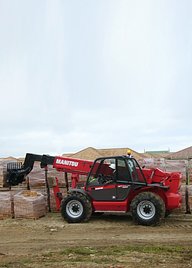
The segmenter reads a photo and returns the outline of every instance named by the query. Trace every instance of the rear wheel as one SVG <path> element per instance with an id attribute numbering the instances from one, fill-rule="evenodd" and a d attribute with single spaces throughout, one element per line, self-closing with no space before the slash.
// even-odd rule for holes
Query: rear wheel
<path id="1" fill-rule="evenodd" d="M 139 194 L 132 200 L 131 204 L 130 209 L 132 213 L 133 220 L 137 223 L 143 225 L 148 225 L 146 226 L 153 225 L 157 225 L 161 220 L 161 219 L 165 217 L 165 206 L 164 202 L 161 198 L 161 197 L 154 193 L 150 192 L 144 192 Z"/>
<path id="2" fill-rule="evenodd" d="M 84 195 L 80 193 L 73 193 L 69 195 L 62 201 L 61 208 L 61 214 L 62 216 L 67 222 L 72 223 L 76 223 L 85 222 L 89 220 L 91 216 L 92 212 L 92 208 L 91 203 L 88 198 Z"/>

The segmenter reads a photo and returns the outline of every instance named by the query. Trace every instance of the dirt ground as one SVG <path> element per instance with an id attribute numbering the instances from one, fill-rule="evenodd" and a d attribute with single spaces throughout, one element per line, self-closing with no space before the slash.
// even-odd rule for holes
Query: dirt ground
<path id="1" fill-rule="evenodd" d="M 175 214 L 171 215 L 162 222 L 160 226 L 152 227 L 147 227 L 135 225 L 129 215 L 105 215 L 92 217 L 88 223 L 78 224 L 69 224 L 63 221 L 59 213 L 49 213 L 44 217 L 37 220 L 25 219 L 12 219 L 0 220 L 0 268 L 11 267 L 32 267 L 36 268 L 43 267 L 103 267 L 110 268 L 141 267 L 168 267 L 177 268 L 192 267 L 192 215 Z"/>

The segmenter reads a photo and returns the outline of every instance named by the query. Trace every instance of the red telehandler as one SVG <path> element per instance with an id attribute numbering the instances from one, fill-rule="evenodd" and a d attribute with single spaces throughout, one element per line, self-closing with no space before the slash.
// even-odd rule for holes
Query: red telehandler
<path id="1" fill-rule="evenodd" d="M 120 212 L 125 213 L 130 212 L 134 221 L 138 224 L 145 225 L 156 225 L 167 215 L 171 213 L 174 209 L 181 207 L 181 194 L 178 192 L 181 184 L 181 174 L 176 172 L 164 172 L 157 168 L 153 169 L 141 168 L 136 160 L 126 155 L 120 156 L 102 157 L 92 161 L 56 156 L 30 154 L 27 153 L 23 164 L 19 164 L 9 163 L 7 167 L 7 181 L 9 185 L 16 185 L 24 181 L 26 176 L 33 168 L 34 161 L 39 161 L 41 168 L 47 169 L 50 164 L 59 172 L 65 172 L 66 184 L 68 187 L 68 173 L 72 173 L 72 186 L 68 191 L 67 196 L 61 198 L 58 185 L 54 188 L 57 203 L 60 208 L 62 217 L 69 223 L 76 223 L 88 221 L 93 213 L 102 212 Z M 76 183 L 79 175 L 87 175 L 87 180 L 83 187 L 78 188 Z"/>

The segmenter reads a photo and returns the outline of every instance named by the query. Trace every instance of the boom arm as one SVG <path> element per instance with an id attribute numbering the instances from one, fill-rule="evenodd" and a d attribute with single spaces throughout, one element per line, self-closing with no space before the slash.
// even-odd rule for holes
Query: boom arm
<path id="1" fill-rule="evenodd" d="M 25 177 L 32 171 L 34 164 L 35 161 L 41 162 L 40 163 L 41 168 L 46 168 L 48 164 L 49 165 L 53 166 L 57 171 L 63 171 L 61 172 L 71 173 L 74 177 L 74 174 L 79 175 L 86 175 L 88 174 L 93 163 L 92 161 L 78 159 L 65 157 L 58 156 L 40 155 L 35 154 L 27 153 L 23 164 L 18 162 L 14 163 L 8 163 L 7 166 L 7 183 L 11 186 L 17 185 L 25 180 Z"/>

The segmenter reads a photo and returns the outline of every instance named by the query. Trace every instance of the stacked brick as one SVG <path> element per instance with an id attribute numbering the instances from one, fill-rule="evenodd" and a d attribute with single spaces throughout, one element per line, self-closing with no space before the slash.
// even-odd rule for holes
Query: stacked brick
<path id="1" fill-rule="evenodd" d="M 188 205 L 187 209 L 189 213 L 192 213 L 192 185 L 188 185 L 187 187 L 188 201 Z"/>
<path id="2" fill-rule="evenodd" d="M 13 216 L 13 198 L 11 192 L 7 191 L 9 192 L 1 192 L 0 195 L 0 219 L 12 218 Z"/>
<path id="3" fill-rule="evenodd" d="M 6 184 L 6 169 L 4 165 L 3 166 L 1 162 L 0 164 L 0 188 L 4 187 Z"/>
<path id="4" fill-rule="evenodd" d="M 14 214 L 15 218 L 26 218 L 37 219 L 43 216 L 45 216 L 46 212 L 46 202 L 45 197 L 43 194 L 33 191 L 27 190 L 19 192 L 15 195 L 14 196 Z"/>
<path id="5" fill-rule="evenodd" d="M 46 204 L 46 210 L 49 211 L 49 205 L 52 212 L 56 212 L 57 211 L 55 198 L 53 190 L 53 186 L 55 183 L 55 177 L 59 178 L 58 179 L 59 186 L 60 190 L 63 195 L 66 195 L 66 191 L 64 175 L 62 172 L 58 172 L 53 168 L 50 165 L 48 168 L 48 175 L 47 173 L 48 179 L 48 190 L 46 185 L 45 176 L 45 170 L 40 168 L 39 162 L 35 162 L 33 170 L 31 172 L 28 176 L 28 178 L 30 190 L 35 191 L 44 195 L 45 196 Z M 47 203 L 49 203 L 48 196 L 48 191 L 49 193 L 50 204 Z"/>
<path id="6" fill-rule="evenodd" d="M 0 187 L 3 187 L 4 185 L 4 171 L 2 166 L 0 166 Z"/>
<path id="7" fill-rule="evenodd" d="M 142 159 L 140 162 L 141 166 L 145 166 L 147 168 L 158 168 L 164 171 L 171 172 L 181 172 L 184 183 L 186 180 L 186 168 L 188 164 L 188 161 L 184 160 L 169 160 L 162 158 L 145 158 L 147 159 Z"/>
<path id="8" fill-rule="evenodd" d="M 37 219 L 45 215 L 46 213 L 46 203 L 45 196 L 39 193 L 25 190 L 26 191 L 21 191 L 16 194 L 15 194 L 11 191 L 6 191 L 0 192 L 0 219 L 13 218 L 13 217 L 18 218 L 26 218 Z"/>
<path id="9" fill-rule="evenodd" d="M 187 190 L 188 192 L 188 188 L 184 183 L 181 185 L 180 192 L 182 196 L 182 201 L 181 208 L 176 210 L 179 212 L 181 212 L 185 213 L 186 212 L 186 208 L 187 204 L 186 206 L 186 201 L 188 202 L 187 192 L 186 194 Z"/>

